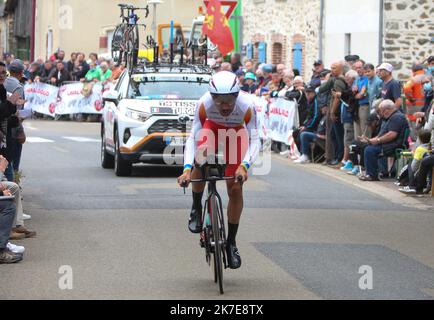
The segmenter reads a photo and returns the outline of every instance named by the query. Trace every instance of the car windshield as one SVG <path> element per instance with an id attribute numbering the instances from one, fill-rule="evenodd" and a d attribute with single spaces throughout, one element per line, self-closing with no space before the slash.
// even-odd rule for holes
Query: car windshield
<path id="1" fill-rule="evenodd" d="M 157 100 L 198 100 L 208 91 L 208 83 L 205 81 L 199 81 L 196 79 L 190 81 L 186 81 L 178 78 L 163 79 L 152 81 L 131 81 L 131 86 L 128 94 L 130 99 Z"/>

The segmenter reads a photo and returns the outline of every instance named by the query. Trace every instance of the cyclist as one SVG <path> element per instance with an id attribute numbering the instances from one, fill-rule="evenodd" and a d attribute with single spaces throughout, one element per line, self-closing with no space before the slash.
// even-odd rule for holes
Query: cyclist
<path id="1" fill-rule="evenodd" d="M 218 145 L 223 145 L 226 167 L 225 176 L 242 177 L 242 181 L 227 180 L 227 190 L 229 198 L 229 202 L 227 210 L 228 220 L 227 252 L 228 264 L 231 269 L 238 269 L 241 265 L 241 258 L 236 245 L 236 237 L 243 208 L 243 200 L 242 183 L 247 181 L 249 170 L 259 153 L 260 143 L 257 127 L 257 119 L 253 99 L 247 94 L 241 91 L 236 75 L 227 71 L 223 71 L 214 75 L 210 82 L 209 91 L 199 100 L 190 136 L 187 140 L 184 157 L 184 173 L 177 179 L 180 186 L 188 186 L 191 180 L 202 178 L 200 170 L 194 167 L 198 158 L 203 150 L 209 151 L 213 154 L 217 154 Z M 202 229 L 201 217 L 202 213 L 202 200 L 205 183 L 196 183 L 192 186 L 193 192 L 193 204 L 189 221 L 189 230 L 193 233 L 200 233 Z"/>

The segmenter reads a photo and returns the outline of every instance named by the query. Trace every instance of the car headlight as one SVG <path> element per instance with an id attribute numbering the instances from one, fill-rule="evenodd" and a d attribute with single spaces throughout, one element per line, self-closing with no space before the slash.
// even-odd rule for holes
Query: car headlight
<path id="1" fill-rule="evenodd" d="M 153 115 L 149 113 L 135 111 L 128 109 L 127 109 L 125 113 L 126 117 L 133 119 L 133 120 L 145 122 L 146 121 Z"/>

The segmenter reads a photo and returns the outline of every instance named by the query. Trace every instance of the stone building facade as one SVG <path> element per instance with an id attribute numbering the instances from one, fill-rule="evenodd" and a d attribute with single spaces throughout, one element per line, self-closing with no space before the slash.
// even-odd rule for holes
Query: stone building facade
<path id="1" fill-rule="evenodd" d="M 395 68 L 397 78 L 401 79 L 405 79 L 410 76 L 412 63 L 417 60 L 422 61 L 433 55 L 434 41 L 434 2 L 431 0 L 407 0 L 403 1 L 393 0 L 386 0 L 384 3 L 384 26 L 383 49 L 383 60 L 391 63 Z"/>
<path id="2" fill-rule="evenodd" d="M 289 0 L 242 0 L 243 24 L 243 45 L 247 47 L 246 55 L 251 55 L 255 61 L 261 60 L 261 49 L 266 51 L 265 57 L 267 63 L 283 63 L 290 69 L 296 68 L 301 70 L 302 76 L 307 79 L 311 76 L 312 72 L 311 67 L 316 59 L 318 59 L 318 38 L 320 15 L 320 1 L 316 0 L 295 1 Z"/>

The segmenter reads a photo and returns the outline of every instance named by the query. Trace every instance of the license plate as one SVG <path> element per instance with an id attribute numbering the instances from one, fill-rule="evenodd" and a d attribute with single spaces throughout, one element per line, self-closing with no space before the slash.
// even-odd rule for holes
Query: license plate
<path id="1" fill-rule="evenodd" d="M 195 109 L 195 107 L 174 107 L 173 110 L 174 114 L 180 115 L 185 114 L 190 115 L 194 115 Z"/>

